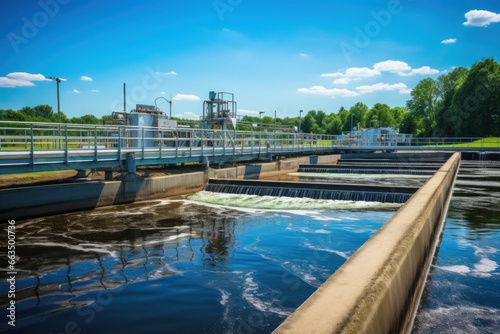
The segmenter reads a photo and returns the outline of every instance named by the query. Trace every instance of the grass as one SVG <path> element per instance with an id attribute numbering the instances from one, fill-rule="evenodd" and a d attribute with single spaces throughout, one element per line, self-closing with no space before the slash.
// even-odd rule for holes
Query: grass
<path id="1" fill-rule="evenodd" d="M 61 171 L 56 171 L 36 172 L 26 173 L 8 174 L 0 175 L 0 189 L 4 188 L 15 187 L 26 185 L 31 185 L 44 183 L 49 182 L 61 182 L 68 179 L 72 178 L 76 175 L 76 171 L 72 170 L 59 170 Z"/>
<path id="2" fill-rule="evenodd" d="M 486 148 L 491 148 L 500 147 L 500 137 L 488 137 L 469 142 L 464 143 L 448 144 L 431 144 L 426 146 L 454 147 L 465 147 Z"/>

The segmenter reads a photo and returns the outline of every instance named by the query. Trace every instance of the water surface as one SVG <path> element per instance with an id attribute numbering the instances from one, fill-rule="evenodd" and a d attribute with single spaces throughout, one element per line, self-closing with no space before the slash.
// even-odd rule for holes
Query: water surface
<path id="1" fill-rule="evenodd" d="M 13 332 L 34 333 L 60 333 L 70 329 L 88 333 L 270 333 L 312 293 L 392 215 L 397 206 L 384 204 L 332 201 L 313 201 L 308 199 L 220 197 L 202 192 L 185 199 L 151 201 L 44 218 L 17 223 L 17 261 L 16 326 Z M 3 294 L 0 300 L 4 313 L 7 300 Z M 3 273 L 0 289 L 7 289 Z"/>

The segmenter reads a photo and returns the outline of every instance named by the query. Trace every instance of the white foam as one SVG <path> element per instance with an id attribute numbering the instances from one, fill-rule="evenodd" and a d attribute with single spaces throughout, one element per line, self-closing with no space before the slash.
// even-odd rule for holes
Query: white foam
<path id="1" fill-rule="evenodd" d="M 431 332 L 436 333 L 454 333 L 462 334 L 498 333 L 498 328 L 500 328 L 500 310 L 493 308 L 483 307 L 475 305 L 463 305 L 459 306 L 442 306 L 432 309 L 424 309 L 418 316 L 418 327 L 413 332 L 417 334 L 422 334 Z"/>
<path id="2" fill-rule="evenodd" d="M 223 307 L 224 306 L 228 303 L 229 298 L 231 294 L 231 293 L 228 292 L 224 290 L 220 289 L 217 290 L 221 293 L 221 298 L 220 303 Z"/>
<path id="3" fill-rule="evenodd" d="M 321 251 L 335 254 L 343 258 L 347 259 L 350 257 L 349 253 L 351 252 L 344 252 L 332 249 L 321 247 L 315 246 L 308 242 L 304 242 L 306 243 L 304 245 L 308 248 L 312 250 L 319 251 Z"/>
<path id="4" fill-rule="evenodd" d="M 258 293 L 259 288 L 258 284 L 255 282 L 251 276 L 254 272 L 247 273 L 247 274 L 243 284 L 243 288 L 242 297 L 255 308 L 260 311 L 264 313 L 272 313 L 277 314 L 284 317 L 289 316 L 290 312 L 281 308 L 274 307 L 271 301 L 264 301 L 263 299 L 267 299 L 264 293 Z M 262 299 L 259 297 L 264 297 Z"/>
<path id="5" fill-rule="evenodd" d="M 321 234 L 330 234 L 333 232 L 323 229 L 318 229 L 320 230 L 315 230 L 314 233 Z"/>
<path id="6" fill-rule="evenodd" d="M 247 212 L 258 212 L 264 210 L 285 211 L 292 210 L 316 210 L 325 209 L 329 210 L 336 209 L 358 209 L 381 208 L 396 208 L 401 206 L 401 204 L 373 202 L 360 201 L 324 200 L 317 200 L 308 198 L 282 197 L 247 195 L 226 194 L 220 193 L 202 191 L 192 195 L 186 196 L 187 200 L 197 203 L 205 203 L 205 205 L 215 207 L 228 207 Z"/>
<path id="7" fill-rule="evenodd" d="M 473 273 L 475 276 L 482 277 L 490 277 L 492 272 L 493 272 L 498 268 L 498 264 L 494 261 L 487 258 L 482 258 L 479 262 L 474 265 Z"/>
<path id="8" fill-rule="evenodd" d="M 453 265 L 451 266 L 440 266 L 436 268 L 438 268 L 447 271 L 462 274 L 467 274 L 471 272 L 471 269 L 468 267 L 464 265 Z"/>

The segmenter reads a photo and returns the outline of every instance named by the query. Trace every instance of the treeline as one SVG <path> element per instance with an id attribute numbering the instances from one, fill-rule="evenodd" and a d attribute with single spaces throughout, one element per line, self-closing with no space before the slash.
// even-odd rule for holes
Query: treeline
<path id="1" fill-rule="evenodd" d="M 411 92 L 412 99 L 405 103 L 409 114 L 401 129 L 405 132 L 414 134 L 418 136 L 457 137 L 475 137 L 500 136 L 500 65 L 494 59 L 490 58 L 476 63 L 469 69 L 461 67 L 456 68 L 451 72 L 441 76 L 435 80 L 429 78 L 421 80 Z"/>
<path id="2" fill-rule="evenodd" d="M 53 111 L 52 107 L 48 105 L 40 105 L 33 107 L 25 107 L 17 111 L 10 109 L 0 109 L 0 120 L 5 121 L 15 121 L 38 122 L 58 122 L 60 118 L 60 123 L 87 124 L 96 124 L 94 125 L 104 124 L 111 119 L 112 115 L 106 115 L 100 118 L 90 114 L 79 117 L 72 117 L 70 120 L 62 111 L 58 116 L 58 113 Z"/>
<path id="3" fill-rule="evenodd" d="M 411 92 L 411 99 L 406 102 L 405 108 L 401 107 L 390 108 L 387 104 L 377 103 L 371 108 L 360 102 L 347 109 L 343 107 L 336 113 L 327 114 L 322 111 L 311 110 L 302 119 L 298 116 L 293 118 L 277 119 L 276 123 L 280 125 L 291 125 L 298 126 L 300 121 L 302 131 L 323 134 L 339 134 L 343 131 L 349 131 L 351 126 L 364 128 L 373 127 L 398 127 L 401 133 L 408 133 L 420 137 L 477 137 L 500 136 L 500 65 L 492 57 L 476 63 L 469 69 L 461 67 L 455 68 L 452 72 L 442 75 L 435 80 L 430 78 L 422 79 Z M 268 116 L 262 118 L 245 116 L 242 120 L 274 124 L 274 118 Z"/>
<path id="4" fill-rule="evenodd" d="M 377 103 L 371 109 L 363 103 L 358 102 L 348 110 L 343 107 L 336 113 L 332 113 L 328 114 L 321 110 L 318 111 L 314 110 L 309 111 L 305 116 L 290 118 L 276 119 L 276 125 L 288 125 L 295 126 L 305 133 L 326 134 L 340 134 L 344 131 L 349 131 L 353 128 L 380 127 L 399 127 L 403 121 L 407 113 L 405 109 L 400 107 L 392 108 L 385 104 Z M 273 125 L 275 121 L 273 117 L 267 116 L 261 119 L 257 117 L 246 116 L 242 118 L 243 121 Z"/>
<path id="5" fill-rule="evenodd" d="M 339 134 L 352 128 L 387 127 L 399 128 L 401 133 L 409 133 L 419 137 L 477 137 L 500 136 L 500 65 L 492 57 L 476 63 L 469 69 L 461 67 L 455 68 L 452 72 L 442 75 L 435 80 L 430 78 L 422 79 L 411 92 L 411 99 L 407 101 L 405 107 L 391 107 L 386 104 L 377 103 L 371 108 L 359 101 L 348 109 L 342 107 L 336 112 L 327 113 L 321 110 L 311 110 L 302 116 L 279 118 L 268 116 L 261 117 L 244 116 L 241 120 L 245 122 L 295 126 L 305 133 L 328 134 Z M 39 122 L 58 122 L 58 116 L 49 105 L 40 105 L 35 107 L 26 107 L 19 110 L 0 110 L 0 120 Z M 64 123 L 87 124 L 105 124 L 111 119 L 111 115 L 106 115 L 100 118 L 90 115 L 68 119 L 61 111 L 59 120 Z M 251 130 L 251 126 L 240 124 L 238 130 Z"/>

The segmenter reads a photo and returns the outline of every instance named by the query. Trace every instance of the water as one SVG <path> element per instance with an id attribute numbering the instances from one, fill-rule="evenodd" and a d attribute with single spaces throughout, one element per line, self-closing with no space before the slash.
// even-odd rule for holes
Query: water
<path id="1" fill-rule="evenodd" d="M 419 187 L 425 183 L 430 177 L 429 175 L 388 174 L 365 174 L 347 173 L 343 174 L 339 173 L 315 173 L 298 172 L 294 173 L 290 173 L 286 178 L 293 180 L 299 180 L 311 182 L 321 182 L 344 183 L 367 184 L 372 184 L 384 186 L 402 186 Z"/>
<path id="2" fill-rule="evenodd" d="M 435 262 L 432 266 L 413 332 L 420 333 L 494 333 L 500 332 L 500 180 L 499 168 L 485 168 L 489 165 L 479 164 L 479 168 L 466 168 L 471 165 L 468 161 L 461 167 L 454 191 L 442 239 Z"/>
<path id="3" fill-rule="evenodd" d="M 309 188 L 279 187 L 275 187 L 259 185 L 245 185 L 223 184 L 209 184 L 206 186 L 205 191 L 212 192 L 230 194 L 237 194 L 254 195 L 268 197 L 306 198 L 325 200 L 342 201 L 347 201 L 351 202 L 358 201 L 378 202 L 387 203 L 405 203 L 411 197 L 412 193 L 372 191 L 362 188 L 355 190 L 319 189 L 314 189 L 314 184 Z"/>
<path id="4" fill-rule="evenodd" d="M 420 170 L 400 169 L 396 170 L 378 169 L 367 169 L 345 168 L 327 168 L 305 167 L 301 167 L 298 171 L 299 173 L 303 172 L 308 173 L 328 173 L 351 174 L 373 174 L 392 175 L 396 174 L 411 175 L 425 175 L 429 176 L 434 174 L 436 170 Z"/>
<path id="5" fill-rule="evenodd" d="M 312 293 L 392 215 L 397 206 L 384 204 L 301 199 L 250 197 L 201 192 L 188 198 L 137 203 L 20 222 L 16 224 L 16 249 L 18 274 L 16 278 L 16 327 L 8 329 L 15 333 L 59 333 L 63 332 L 96 333 L 267 333 L 272 331 Z M 5 312 L 7 297 L 1 294 L 1 329 L 7 328 Z M 1 291 L 7 291 L 6 276 L 3 271 L 0 284 Z M 270 209 L 258 209 L 264 201 Z M 1 240 L 0 248 L 6 247 L 6 240 Z"/>

